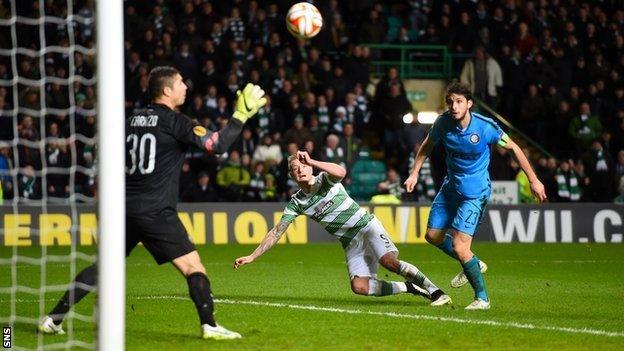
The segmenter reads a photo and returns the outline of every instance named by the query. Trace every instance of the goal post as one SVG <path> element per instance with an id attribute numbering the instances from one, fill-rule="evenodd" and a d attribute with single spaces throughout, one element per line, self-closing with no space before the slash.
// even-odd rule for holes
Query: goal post
<path id="1" fill-rule="evenodd" d="M 96 11 L 97 42 L 98 122 L 99 145 L 98 150 L 99 159 L 98 172 L 98 216 L 99 220 L 98 261 L 98 325 L 97 350 L 123 350 L 125 342 L 125 176 L 125 154 L 124 57 L 124 50 L 123 0 L 98 0 Z"/>

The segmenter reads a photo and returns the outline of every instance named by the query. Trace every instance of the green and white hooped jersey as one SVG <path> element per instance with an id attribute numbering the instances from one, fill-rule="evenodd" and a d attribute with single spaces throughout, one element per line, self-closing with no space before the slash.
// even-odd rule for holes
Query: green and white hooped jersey
<path id="1" fill-rule="evenodd" d="M 306 215 L 321 225 L 331 234 L 339 238 L 342 244 L 343 248 L 347 247 L 353 238 L 374 218 L 373 215 L 361 208 L 347 193 L 343 185 L 339 182 L 332 182 L 326 172 L 321 172 L 314 180 L 310 193 L 306 194 L 301 190 L 294 194 L 284 210 L 281 220 L 290 223 L 299 215 Z"/>

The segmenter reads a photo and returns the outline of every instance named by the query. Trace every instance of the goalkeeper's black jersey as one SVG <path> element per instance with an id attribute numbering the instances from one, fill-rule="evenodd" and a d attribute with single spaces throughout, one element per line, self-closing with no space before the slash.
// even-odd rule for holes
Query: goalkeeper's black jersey
<path id="1" fill-rule="evenodd" d="M 176 112 L 164 105 L 154 104 L 128 118 L 126 124 L 126 215 L 133 216 L 149 214 L 156 215 L 164 210 L 176 210 L 179 187 L 179 178 L 186 151 L 192 147 L 198 147 L 209 152 L 221 153 L 227 150 L 240 133 L 242 126 L 241 122 L 232 118 L 226 127 L 217 132 L 208 131 L 204 128 L 193 123 L 191 119 L 184 115 Z"/>

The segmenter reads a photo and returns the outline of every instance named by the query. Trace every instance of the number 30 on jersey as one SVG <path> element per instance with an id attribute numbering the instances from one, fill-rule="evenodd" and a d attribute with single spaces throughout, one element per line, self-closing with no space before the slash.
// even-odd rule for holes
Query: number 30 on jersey
<path id="1" fill-rule="evenodd" d="M 137 134 L 129 134 L 126 139 L 127 147 L 130 157 L 131 164 L 130 167 L 126 166 L 126 173 L 130 175 L 134 174 L 137 170 L 142 174 L 148 174 L 152 173 L 155 167 L 156 147 L 156 139 L 154 135 L 150 133 L 146 133 L 139 137 Z M 138 158 L 138 164 L 136 163 Z"/>

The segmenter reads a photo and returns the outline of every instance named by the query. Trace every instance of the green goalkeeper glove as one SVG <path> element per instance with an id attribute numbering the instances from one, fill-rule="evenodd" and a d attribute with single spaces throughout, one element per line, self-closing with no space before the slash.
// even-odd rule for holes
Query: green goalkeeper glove
<path id="1" fill-rule="evenodd" d="M 248 83 L 242 91 L 238 90 L 237 94 L 236 111 L 233 113 L 233 117 L 239 120 L 244 124 L 247 120 L 257 113 L 258 110 L 267 103 L 267 99 L 264 96 L 265 92 L 258 86 L 250 83 Z"/>

